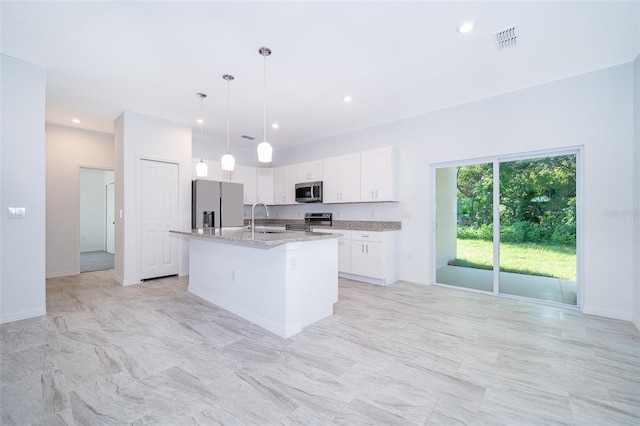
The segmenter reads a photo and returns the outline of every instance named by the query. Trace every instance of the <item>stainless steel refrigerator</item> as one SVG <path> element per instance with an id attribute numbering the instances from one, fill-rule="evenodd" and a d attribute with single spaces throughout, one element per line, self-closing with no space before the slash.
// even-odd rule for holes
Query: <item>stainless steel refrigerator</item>
<path id="1" fill-rule="evenodd" d="M 244 225 L 243 210 L 243 185 L 239 183 L 223 182 L 197 179 L 192 181 L 192 229 L 211 227 L 241 227 Z"/>

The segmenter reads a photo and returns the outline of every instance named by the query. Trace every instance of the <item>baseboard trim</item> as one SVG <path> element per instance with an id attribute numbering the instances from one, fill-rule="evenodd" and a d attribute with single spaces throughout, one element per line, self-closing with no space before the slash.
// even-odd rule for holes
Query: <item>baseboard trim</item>
<path id="1" fill-rule="evenodd" d="M 631 322 L 633 319 L 633 315 L 629 313 L 613 310 L 586 305 L 582 309 L 582 314 L 593 315 L 613 319 L 627 321 Z"/>
<path id="2" fill-rule="evenodd" d="M 633 325 L 635 326 L 638 331 L 640 331 L 640 318 L 638 315 L 634 315 L 632 321 Z"/>
<path id="3" fill-rule="evenodd" d="M 0 317 L 0 323 L 4 324 L 5 323 L 36 317 L 42 316 L 46 315 L 46 308 L 34 308 L 36 309 L 23 310 L 23 311 L 6 314 L 2 314 Z"/>
<path id="4" fill-rule="evenodd" d="M 386 281 L 385 279 L 381 279 L 353 274 L 340 272 L 338 274 L 339 277 L 353 280 L 367 283 L 382 286 L 386 286 L 392 283 Z"/>
<path id="5" fill-rule="evenodd" d="M 77 275 L 77 273 L 73 270 L 69 270 L 71 271 L 66 271 L 52 272 L 46 273 L 45 277 L 48 279 L 51 278 L 56 278 L 68 276 Z"/>

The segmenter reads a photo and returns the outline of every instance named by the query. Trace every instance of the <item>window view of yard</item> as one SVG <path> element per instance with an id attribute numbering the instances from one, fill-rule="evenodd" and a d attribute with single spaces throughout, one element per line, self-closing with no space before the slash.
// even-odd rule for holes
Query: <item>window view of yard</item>
<path id="1" fill-rule="evenodd" d="M 562 245 L 527 243 L 504 243 L 500 245 L 501 255 L 500 271 L 559 278 L 572 281 L 576 281 L 576 248 Z M 462 239 L 458 238 L 457 242 L 458 250 L 465 257 L 450 261 L 449 265 L 483 269 L 493 270 L 492 260 L 493 252 L 493 241 Z"/>
<path id="2" fill-rule="evenodd" d="M 500 197 L 499 201 L 500 223 L 500 254 L 499 261 L 500 271 L 556 278 L 576 281 L 576 155 L 563 155 L 559 156 L 504 162 L 499 164 Z M 448 265 L 493 270 L 493 163 L 457 167 L 457 256 Z"/>

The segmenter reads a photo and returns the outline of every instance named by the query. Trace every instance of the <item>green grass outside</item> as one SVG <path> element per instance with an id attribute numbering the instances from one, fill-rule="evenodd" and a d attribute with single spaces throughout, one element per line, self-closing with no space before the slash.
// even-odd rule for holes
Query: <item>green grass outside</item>
<path id="1" fill-rule="evenodd" d="M 500 243 L 500 259 L 501 271 L 532 275 L 543 276 L 576 281 L 576 252 L 575 248 L 560 245 L 531 243 Z M 458 258 L 448 263 L 452 265 L 491 270 L 493 266 L 493 242 L 489 241 L 466 239 L 457 239 L 457 248 Z"/>

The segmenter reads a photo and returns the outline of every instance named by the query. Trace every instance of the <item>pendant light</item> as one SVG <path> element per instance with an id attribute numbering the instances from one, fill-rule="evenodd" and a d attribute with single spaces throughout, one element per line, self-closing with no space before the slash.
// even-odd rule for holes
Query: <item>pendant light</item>
<path id="1" fill-rule="evenodd" d="M 201 102 L 201 111 L 200 118 L 197 120 L 200 125 L 201 152 L 201 157 L 200 161 L 196 166 L 196 177 L 207 177 L 208 173 L 208 168 L 207 164 L 203 160 L 203 122 L 204 124 L 203 115 L 203 100 L 208 96 L 205 94 L 200 92 L 196 94 L 200 98 Z"/>
<path id="2" fill-rule="evenodd" d="M 267 142 L 266 133 L 267 126 L 266 119 L 266 58 L 271 55 L 272 51 L 266 47 L 261 47 L 258 53 L 264 57 L 264 69 L 263 104 L 263 121 L 264 125 L 263 140 L 257 147 L 258 161 L 261 162 L 268 163 L 272 161 L 272 146 Z"/>
<path id="3" fill-rule="evenodd" d="M 226 154 L 222 155 L 221 162 L 222 170 L 227 171 L 233 171 L 235 164 L 235 159 L 230 153 L 230 81 L 234 81 L 234 76 L 228 74 L 224 74 L 223 79 L 227 81 L 227 111 L 228 109 L 227 118 L 227 149 Z"/>

